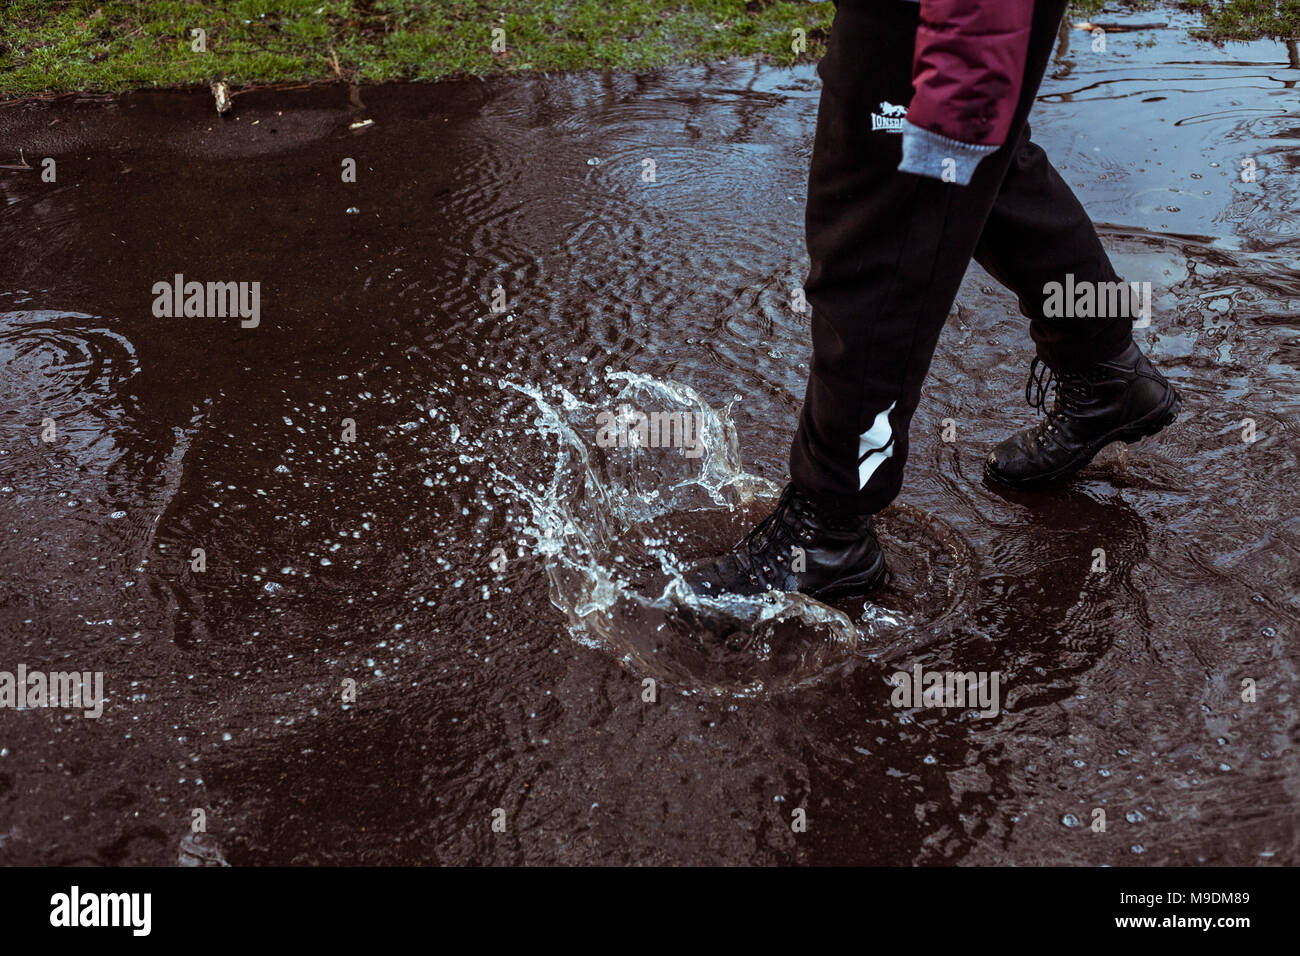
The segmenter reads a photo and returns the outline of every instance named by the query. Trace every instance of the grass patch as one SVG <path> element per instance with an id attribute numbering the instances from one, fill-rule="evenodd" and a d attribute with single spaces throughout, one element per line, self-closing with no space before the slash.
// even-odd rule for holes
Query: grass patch
<path id="1" fill-rule="evenodd" d="M 801 0 L 352 0 L 219 0 L 12 0 L 0 5 L 0 97 L 66 91 L 121 91 L 139 87 L 202 84 L 224 77 L 236 85 L 344 78 L 351 81 L 427 80 L 495 72 L 589 68 L 646 69 L 673 63 L 756 55 L 783 64 L 820 57 L 833 12 L 831 3 L 812 4 Z M 204 29 L 205 52 L 193 50 L 192 29 Z M 796 28 L 806 31 L 806 52 L 793 49 Z M 504 29 L 504 48 L 493 49 L 494 29 Z"/>
<path id="2" fill-rule="evenodd" d="M 1288 41 L 1300 38 L 1300 0 L 1192 0 L 1181 5 L 1201 14 L 1205 27 L 1192 32 L 1196 37 L 1219 42 L 1227 40 L 1244 41 L 1266 38 Z"/>

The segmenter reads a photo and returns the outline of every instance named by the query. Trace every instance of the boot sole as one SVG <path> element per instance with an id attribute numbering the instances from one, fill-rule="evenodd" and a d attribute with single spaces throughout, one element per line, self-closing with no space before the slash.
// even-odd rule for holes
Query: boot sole
<path id="1" fill-rule="evenodd" d="M 1155 410 L 1137 421 L 1118 428 L 1090 444 L 1085 455 L 1054 472 L 1018 480 L 999 475 L 986 461 L 984 471 L 986 478 L 1002 486 L 1020 490 L 1043 487 L 1068 480 L 1089 464 L 1106 446 L 1116 441 L 1134 444 L 1142 439 L 1156 434 L 1175 421 L 1181 410 L 1181 404 L 1176 391 L 1170 387 L 1168 400 Z"/>
<path id="2" fill-rule="evenodd" d="M 884 579 L 886 569 L 883 551 L 870 568 L 857 574 L 842 578 L 815 591 L 809 592 L 809 596 L 819 600 L 824 600 L 864 593 L 874 588 Z"/>

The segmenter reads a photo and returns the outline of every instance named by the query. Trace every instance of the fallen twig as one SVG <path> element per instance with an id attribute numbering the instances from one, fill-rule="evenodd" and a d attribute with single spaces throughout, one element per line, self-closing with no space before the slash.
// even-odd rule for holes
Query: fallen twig
<path id="1" fill-rule="evenodd" d="M 1100 29 L 1107 33 L 1126 32 L 1154 29 L 1164 29 L 1169 27 L 1168 23 L 1123 24 L 1115 23 L 1102 23 L 1083 22 L 1074 24 L 1075 29 L 1091 32 L 1096 29 Z"/>
<path id="2" fill-rule="evenodd" d="M 0 164 L 0 169 L 15 170 L 31 170 L 35 168 L 27 163 L 21 149 L 20 150 L 20 159 L 19 164 Z"/>

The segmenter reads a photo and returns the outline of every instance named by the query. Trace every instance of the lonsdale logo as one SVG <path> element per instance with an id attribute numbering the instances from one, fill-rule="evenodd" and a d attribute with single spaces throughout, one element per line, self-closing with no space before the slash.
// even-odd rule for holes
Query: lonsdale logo
<path id="1" fill-rule="evenodd" d="M 907 106 L 891 104 L 887 101 L 881 101 L 880 106 L 881 113 L 872 113 L 872 131 L 884 130 L 891 132 L 902 132 L 902 124 L 907 112 Z"/>

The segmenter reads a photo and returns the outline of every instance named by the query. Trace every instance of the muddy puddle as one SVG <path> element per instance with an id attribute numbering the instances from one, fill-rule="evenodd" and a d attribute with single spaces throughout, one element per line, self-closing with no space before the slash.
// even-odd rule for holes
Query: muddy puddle
<path id="1" fill-rule="evenodd" d="M 1066 35 L 1031 121 L 1035 135 L 1083 198 L 1125 278 L 1153 283 L 1155 316 L 1139 338 L 1184 395 L 1185 415 L 1158 440 L 1106 452 L 1070 487 L 1033 496 L 993 491 L 980 477 L 987 447 L 1033 417 L 1022 396 L 1031 343 L 1011 296 L 973 265 L 946 329 L 916 421 L 908 486 L 881 526 L 894 577 L 877 599 L 824 605 L 796 597 L 712 605 L 681 593 L 680 562 L 738 538 L 780 485 L 809 362 L 807 319 L 790 306 L 804 273 L 803 196 L 817 101 L 816 74 L 735 63 L 651 73 L 241 93 L 223 120 L 204 91 L 0 106 L 0 162 L 34 167 L 0 173 L 0 670 L 102 672 L 102 717 L 48 707 L 0 713 L 0 861 L 8 863 L 361 864 L 416 863 L 1297 864 L 1298 443 L 1298 72 L 1273 42 L 1217 50 L 1172 29 L 1113 35 L 1100 55 L 1081 32 Z M 996 709 L 893 706 L 891 674 L 921 669 L 998 675 Z M 598 421 L 623 406 L 669 414 L 694 437 L 689 448 L 600 442 Z M 226 315 L 186 315 L 184 282 L 237 283 Z"/>

